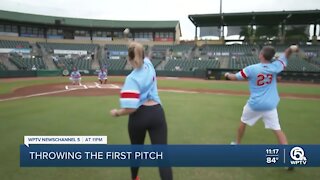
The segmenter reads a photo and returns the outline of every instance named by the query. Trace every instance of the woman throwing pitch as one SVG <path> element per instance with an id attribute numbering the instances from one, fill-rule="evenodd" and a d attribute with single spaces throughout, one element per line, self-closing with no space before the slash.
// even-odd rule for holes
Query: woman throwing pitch
<path id="1" fill-rule="evenodd" d="M 131 144 L 144 144 L 146 133 L 148 131 L 152 144 L 167 144 L 167 126 L 164 112 L 162 108 L 160 99 L 158 95 L 156 76 L 155 70 L 150 60 L 144 57 L 144 49 L 142 45 L 133 41 L 129 46 L 128 51 L 128 57 L 130 63 L 134 69 L 126 78 L 125 82 L 120 94 L 120 101 L 121 109 L 114 109 L 110 112 L 112 116 L 116 117 L 124 115 L 129 115 L 129 120 L 128 127 Z M 159 168 L 160 174 L 162 180 L 172 180 L 172 172 L 171 168 Z M 133 180 L 139 180 L 138 173 L 139 167 L 131 167 L 131 175 Z"/>

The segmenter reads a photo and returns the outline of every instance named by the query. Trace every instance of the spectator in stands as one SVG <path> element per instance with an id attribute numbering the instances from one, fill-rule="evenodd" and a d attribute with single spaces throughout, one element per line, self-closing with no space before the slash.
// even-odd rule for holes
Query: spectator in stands
<path id="1" fill-rule="evenodd" d="M 103 66 L 100 70 L 99 74 L 98 75 L 98 79 L 101 85 L 102 84 L 106 84 L 107 82 L 107 71 Z"/>
<path id="2" fill-rule="evenodd" d="M 181 70 L 180 66 L 175 66 L 175 69 L 173 70 L 177 71 L 181 71 Z"/>
<path id="3" fill-rule="evenodd" d="M 207 53 L 207 54 L 210 60 L 211 58 L 212 60 L 213 55 L 214 54 L 210 51 L 208 52 Z"/>
<path id="4" fill-rule="evenodd" d="M 71 72 L 70 76 L 69 80 L 70 79 L 73 85 L 81 85 L 81 75 L 77 68 L 75 67 L 74 67 L 72 72 Z"/>
<path id="5" fill-rule="evenodd" d="M 53 61 L 57 63 L 59 60 L 56 56 L 52 56 Z"/>
<path id="6" fill-rule="evenodd" d="M 35 65 L 33 65 L 31 69 L 32 71 L 36 71 L 37 69 Z"/>

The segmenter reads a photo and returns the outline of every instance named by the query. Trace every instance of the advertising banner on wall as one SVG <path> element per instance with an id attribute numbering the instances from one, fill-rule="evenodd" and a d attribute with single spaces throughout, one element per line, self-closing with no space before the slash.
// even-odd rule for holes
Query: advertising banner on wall
<path id="1" fill-rule="evenodd" d="M 54 54 L 73 54 L 86 55 L 87 53 L 87 51 L 83 50 L 64 50 L 54 49 Z"/>
<path id="2" fill-rule="evenodd" d="M 0 53 L 18 53 L 29 54 L 31 51 L 31 49 L 25 48 L 0 48 Z"/>

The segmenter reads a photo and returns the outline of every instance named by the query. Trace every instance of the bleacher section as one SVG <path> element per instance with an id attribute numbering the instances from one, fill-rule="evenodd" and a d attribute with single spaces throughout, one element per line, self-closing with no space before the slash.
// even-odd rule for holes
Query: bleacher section
<path id="1" fill-rule="evenodd" d="M 162 61 L 163 60 L 156 59 L 155 60 L 151 60 L 152 63 L 155 69 Z"/>
<path id="2" fill-rule="evenodd" d="M 308 72 L 306 71 L 319 72 L 320 70 L 320 68 L 316 67 L 316 66 L 309 63 L 305 60 L 298 57 L 292 56 L 288 61 L 288 66 L 286 68 L 287 71 L 303 71 Z"/>
<path id="3" fill-rule="evenodd" d="M 128 53 L 127 54 L 128 49 L 127 45 L 121 44 L 123 45 L 107 45 L 106 44 L 105 49 L 107 52 L 108 59 L 114 59 L 112 58 L 117 59 L 126 58 Z"/>
<path id="4" fill-rule="evenodd" d="M 166 64 L 164 68 L 165 70 L 174 71 L 192 71 L 198 69 L 217 68 L 221 67 L 219 61 L 211 60 L 169 60 L 167 64 Z"/>
<path id="5" fill-rule="evenodd" d="M 3 71 L 8 70 L 8 69 L 1 61 L 0 63 L 0 70 Z"/>
<path id="6" fill-rule="evenodd" d="M 320 50 L 320 46 L 316 45 L 303 45 L 305 46 L 300 46 L 300 49 L 302 49 L 306 52 L 319 52 Z"/>
<path id="7" fill-rule="evenodd" d="M 14 41 L 4 40 L 0 40 L 0 48 L 4 48 L 17 49 L 30 48 L 30 44 L 28 42 L 24 41 Z"/>
<path id="8" fill-rule="evenodd" d="M 300 45 L 299 48 L 300 49 L 304 52 L 319 52 L 320 50 L 320 46 L 314 45 Z M 288 48 L 289 45 L 275 45 L 274 48 L 275 48 L 277 52 L 282 52 L 287 48 Z"/>
<path id="9" fill-rule="evenodd" d="M 105 67 L 109 70 L 123 70 L 126 64 L 127 60 L 123 59 L 104 59 L 100 61 L 100 67 Z"/>
<path id="10" fill-rule="evenodd" d="M 189 53 L 194 47 L 194 45 L 186 44 L 182 44 L 180 45 L 175 45 L 171 47 L 170 51 L 172 51 L 172 56 L 177 59 L 190 59 L 189 54 Z"/>
<path id="11" fill-rule="evenodd" d="M 237 54 L 242 55 L 250 55 L 254 53 L 259 49 L 257 46 L 251 45 L 243 45 L 235 44 L 231 45 L 204 45 L 200 48 L 203 56 L 210 52 L 216 54 L 214 53 L 225 55 Z"/>
<path id="12" fill-rule="evenodd" d="M 20 69 L 23 70 L 31 70 L 34 65 L 37 69 L 38 70 L 43 69 L 47 69 L 45 64 L 44 63 L 43 59 L 39 57 L 31 58 L 22 58 L 17 56 L 13 56 L 8 59 Z"/>
<path id="13" fill-rule="evenodd" d="M 128 46 L 124 44 L 121 44 L 117 45 L 106 45 L 105 47 L 110 51 L 127 51 L 128 47 Z"/>
<path id="14" fill-rule="evenodd" d="M 183 59 L 188 59 L 188 55 L 190 51 L 191 50 L 195 47 L 194 46 L 193 44 L 181 44 L 179 45 L 157 45 L 153 46 L 152 51 L 152 59 L 159 59 L 163 60 L 170 56 L 170 58 Z"/>
<path id="15" fill-rule="evenodd" d="M 94 52 L 95 50 L 98 46 L 97 44 L 72 44 L 54 43 L 38 43 L 40 46 L 46 49 L 46 51 L 51 52 L 53 52 L 54 49 L 65 50 L 85 50 L 89 52 Z"/>
<path id="16" fill-rule="evenodd" d="M 194 46 L 193 44 L 182 44 L 178 45 L 173 45 L 172 48 L 173 52 L 183 52 L 191 50 Z"/>
<path id="17" fill-rule="evenodd" d="M 320 58 L 319 57 L 317 58 L 313 58 L 308 60 L 309 62 L 316 66 L 320 68 Z"/>
<path id="18" fill-rule="evenodd" d="M 108 70 L 124 70 L 125 66 L 127 62 L 127 60 L 123 59 L 104 59 L 106 60 L 101 60 L 100 63 L 100 67 L 107 67 Z M 163 61 L 161 60 L 151 60 L 152 63 L 155 68 Z"/>
<path id="19" fill-rule="evenodd" d="M 165 51 L 169 50 L 172 46 L 173 45 L 154 45 L 152 49 L 154 51 Z"/>
<path id="20" fill-rule="evenodd" d="M 151 49 L 151 60 L 155 68 L 161 64 L 161 70 L 180 71 L 190 71 L 198 69 L 215 68 L 220 68 L 241 69 L 252 64 L 259 63 L 258 54 L 262 46 L 254 45 L 241 45 L 237 44 L 229 45 L 203 45 L 200 47 L 195 47 L 194 44 L 174 44 L 170 45 L 151 45 L 147 52 Z M 127 58 L 127 44 L 107 44 L 100 50 L 104 50 L 103 57 L 97 58 L 97 50 L 100 45 L 94 44 L 79 44 L 57 43 L 47 43 L 38 42 L 37 46 L 50 53 L 44 53 L 43 58 L 21 58 L 24 57 L 30 57 L 27 53 L 18 55 L 16 54 L 11 55 L 10 61 L 20 69 L 30 70 L 34 64 L 37 69 L 46 69 L 49 62 L 53 67 L 66 68 L 70 70 L 75 66 L 80 70 L 91 70 L 94 61 L 98 66 L 105 66 L 111 70 L 122 70 L 126 68 Z M 320 46 L 314 45 L 300 45 L 301 53 L 293 57 L 289 61 L 286 71 L 320 71 Z M 29 49 L 33 47 L 28 42 L 23 41 L 0 40 L 0 48 L 11 49 Z M 76 55 L 72 51 L 69 55 L 63 54 L 59 54 L 51 55 L 54 49 L 76 51 L 87 51 L 89 55 Z M 282 52 L 290 45 L 275 45 L 276 52 Z M 11 67 L 7 64 L 0 63 L 0 68 L 2 71 Z M 59 61 L 54 61 L 55 65 L 51 62 L 53 56 L 59 57 Z M 94 59 L 90 61 L 91 53 L 95 53 Z M 35 51 L 32 51 L 36 57 Z"/>
<path id="21" fill-rule="evenodd" d="M 150 58 L 154 59 L 158 59 L 165 60 L 167 55 L 167 53 L 171 46 L 167 45 L 154 45 L 152 48 L 152 57 Z"/>
<path id="22" fill-rule="evenodd" d="M 231 57 L 229 63 L 229 68 L 232 69 L 241 69 L 249 65 L 259 63 L 259 61 L 258 57 L 254 56 L 241 56 L 239 57 Z"/>
<path id="23" fill-rule="evenodd" d="M 75 67 L 80 70 L 90 70 L 91 68 L 92 61 L 91 59 L 79 58 L 75 59 L 69 58 L 59 58 L 59 60 L 57 61 L 55 61 L 56 66 L 60 68 L 65 68 L 69 70 L 71 70 Z"/>
<path id="24" fill-rule="evenodd" d="M 288 61 L 288 66 L 286 67 L 286 71 L 320 71 L 320 68 L 316 67 L 316 66 L 309 63 L 305 60 L 300 58 L 300 57 L 293 55 Z M 259 57 L 251 56 L 241 56 L 243 57 L 231 58 L 230 57 L 229 68 L 232 69 L 241 69 L 249 65 L 258 63 L 260 62 L 258 58 Z"/>

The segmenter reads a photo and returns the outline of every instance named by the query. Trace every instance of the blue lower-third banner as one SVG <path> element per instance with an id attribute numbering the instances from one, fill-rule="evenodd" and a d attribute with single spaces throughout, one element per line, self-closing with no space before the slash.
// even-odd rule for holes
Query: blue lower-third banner
<path id="1" fill-rule="evenodd" d="M 65 145 L 61 144 L 41 145 L 37 144 L 28 146 L 24 145 L 20 145 L 20 167 L 105 167 L 103 166 L 115 167 L 160 166 L 166 167 L 170 166 L 181 167 L 297 167 L 315 167 L 320 166 L 320 145 L 117 145 L 95 144 L 89 144 Z"/>

